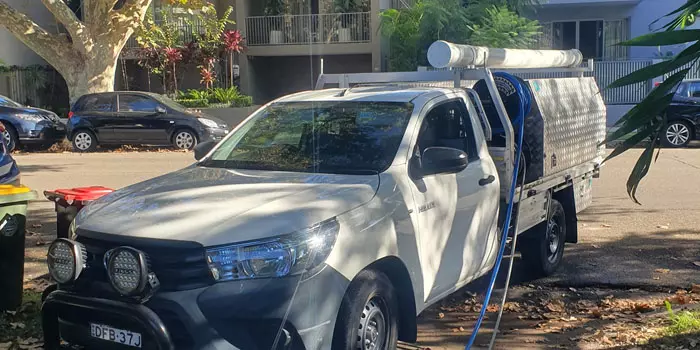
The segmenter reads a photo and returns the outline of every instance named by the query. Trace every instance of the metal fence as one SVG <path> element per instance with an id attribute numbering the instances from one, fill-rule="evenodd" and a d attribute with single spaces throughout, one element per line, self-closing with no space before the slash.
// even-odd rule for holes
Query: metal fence
<path id="1" fill-rule="evenodd" d="M 246 36 L 248 46 L 275 45 L 289 45 L 319 43 L 358 43 L 371 41 L 371 21 L 370 12 L 359 12 L 357 13 L 341 13 L 298 15 L 268 16 L 255 16 L 246 18 Z"/>
<path id="2" fill-rule="evenodd" d="M 187 17 L 177 18 L 169 24 L 174 25 L 179 33 L 179 44 L 184 45 L 200 38 L 201 35 L 205 33 L 205 29 L 202 20 L 195 16 Z M 141 48 L 133 34 L 128 40 L 125 46 L 126 49 L 130 49 Z M 164 21 L 162 20 L 155 20 L 156 24 L 163 25 Z"/>
<path id="3" fill-rule="evenodd" d="M 37 106 L 46 102 L 41 100 L 38 89 L 43 86 L 50 77 L 51 71 L 47 70 L 13 70 L 15 71 L 4 72 L 0 73 L 0 95 L 6 96 L 19 103 Z"/>

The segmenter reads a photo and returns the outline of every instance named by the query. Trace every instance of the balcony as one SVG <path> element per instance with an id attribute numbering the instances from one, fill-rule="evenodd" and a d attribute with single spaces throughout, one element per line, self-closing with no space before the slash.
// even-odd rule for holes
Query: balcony
<path id="1" fill-rule="evenodd" d="M 247 45 L 251 48 L 258 46 L 285 46 L 319 44 L 348 44 L 367 43 L 371 42 L 371 21 L 370 12 L 360 12 L 356 13 L 340 13 L 297 15 L 267 16 L 255 16 L 246 18 L 246 28 L 245 32 Z"/>
<path id="2" fill-rule="evenodd" d="M 180 17 L 170 22 L 170 25 L 174 27 L 179 34 L 179 38 L 177 40 L 178 44 L 185 45 L 199 38 L 204 32 L 204 25 L 201 19 L 195 16 L 191 16 L 189 17 Z M 125 49 L 139 49 L 140 47 L 134 35 L 126 42 Z M 164 20 L 156 20 L 155 22 L 159 25 L 163 25 Z"/>

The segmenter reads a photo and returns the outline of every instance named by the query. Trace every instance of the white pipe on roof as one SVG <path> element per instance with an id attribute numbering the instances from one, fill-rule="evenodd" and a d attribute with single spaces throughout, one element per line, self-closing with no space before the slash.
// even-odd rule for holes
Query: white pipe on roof
<path id="1" fill-rule="evenodd" d="M 492 48 L 451 43 L 441 40 L 433 43 L 428 49 L 428 61 L 434 68 L 460 68 L 472 66 L 494 68 L 554 68 L 577 67 L 582 63 L 583 57 L 580 51 L 575 49 L 569 50 L 537 50 Z"/>

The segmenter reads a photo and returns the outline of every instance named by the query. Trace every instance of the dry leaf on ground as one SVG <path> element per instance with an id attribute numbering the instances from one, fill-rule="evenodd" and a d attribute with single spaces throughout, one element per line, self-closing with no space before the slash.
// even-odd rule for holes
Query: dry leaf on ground
<path id="1" fill-rule="evenodd" d="M 655 272 L 665 274 L 670 272 L 670 269 L 660 268 L 656 269 L 655 268 Z"/>
<path id="2" fill-rule="evenodd" d="M 437 318 L 439 319 L 443 319 L 445 316 L 445 314 L 441 312 L 439 314 L 438 312 Z"/>

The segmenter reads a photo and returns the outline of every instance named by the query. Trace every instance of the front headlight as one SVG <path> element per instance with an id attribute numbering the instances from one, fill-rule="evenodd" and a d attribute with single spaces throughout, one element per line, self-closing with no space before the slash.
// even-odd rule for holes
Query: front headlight
<path id="1" fill-rule="evenodd" d="M 49 272 L 52 278 L 60 284 L 64 284 L 69 283 L 77 279 L 86 265 L 87 253 L 85 247 L 80 243 L 62 238 L 53 242 L 49 248 L 47 256 L 47 261 Z"/>
<path id="2" fill-rule="evenodd" d="M 335 218 L 320 223 L 304 230 L 264 241 L 245 243 L 206 249 L 207 259 L 213 278 L 218 281 L 226 281 L 261 278 L 281 277 L 300 274 L 310 270 L 323 263 L 330 253 L 335 242 L 340 226 Z"/>
<path id="3" fill-rule="evenodd" d="M 20 113 L 21 114 L 16 114 L 16 118 L 17 117 L 24 120 L 32 122 L 39 122 L 45 120 L 42 116 L 34 114 Z"/>
<path id="4" fill-rule="evenodd" d="M 198 120 L 199 122 L 207 127 L 212 128 L 217 128 L 218 126 L 218 125 L 215 121 L 208 119 L 202 118 L 198 118 Z"/>
<path id="5" fill-rule="evenodd" d="M 122 295 L 127 296 L 138 294 L 146 288 L 148 272 L 147 263 L 145 254 L 135 249 L 128 247 L 120 247 L 110 250 L 105 254 L 104 261 L 110 281 L 114 289 Z"/>

